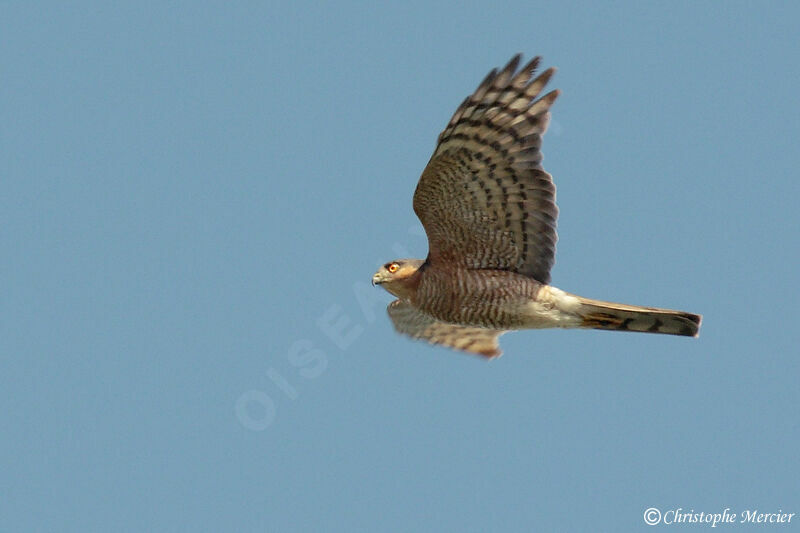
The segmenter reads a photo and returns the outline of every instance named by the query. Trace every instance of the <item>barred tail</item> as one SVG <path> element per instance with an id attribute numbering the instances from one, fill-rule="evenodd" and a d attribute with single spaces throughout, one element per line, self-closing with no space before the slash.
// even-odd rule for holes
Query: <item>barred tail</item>
<path id="1" fill-rule="evenodd" d="M 578 312 L 582 319 L 581 327 L 594 329 L 643 332 L 698 337 L 702 316 L 685 312 L 663 309 L 620 304 L 589 299 L 578 297 L 580 304 Z"/>

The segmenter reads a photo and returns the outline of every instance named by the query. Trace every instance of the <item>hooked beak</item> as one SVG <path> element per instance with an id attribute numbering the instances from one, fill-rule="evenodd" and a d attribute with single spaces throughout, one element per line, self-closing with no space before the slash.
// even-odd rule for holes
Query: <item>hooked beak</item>
<path id="1" fill-rule="evenodd" d="M 372 278 L 372 286 L 381 285 L 384 281 L 379 275 L 377 272 Z"/>

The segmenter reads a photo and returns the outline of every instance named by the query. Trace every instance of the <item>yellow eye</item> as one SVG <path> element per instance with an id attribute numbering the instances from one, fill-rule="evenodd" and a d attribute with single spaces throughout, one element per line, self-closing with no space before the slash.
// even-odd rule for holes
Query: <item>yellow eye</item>
<path id="1" fill-rule="evenodd" d="M 391 263 L 387 268 L 388 272 L 390 273 L 394 273 L 398 271 L 399 269 L 399 265 L 396 263 Z"/>

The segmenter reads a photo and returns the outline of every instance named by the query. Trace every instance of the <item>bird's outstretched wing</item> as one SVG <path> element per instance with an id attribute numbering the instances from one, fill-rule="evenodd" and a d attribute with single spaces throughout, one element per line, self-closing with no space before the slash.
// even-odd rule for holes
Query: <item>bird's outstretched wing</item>
<path id="1" fill-rule="evenodd" d="M 414 196 L 414 209 L 425 229 L 429 243 L 429 262 L 434 263 L 453 263 L 466 268 L 511 270 L 531 277 L 548 284 L 555 255 L 557 207 L 555 201 L 555 188 L 551 176 L 541 168 L 541 137 L 548 125 L 549 109 L 559 94 L 557 90 L 537 98 L 554 72 L 552 68 L 532 79 L 540 58 L 535 58 L 517 72 L 520 58 L 517 54 L 500 72 L 493 69 L 471 96 L 466 98 L 439 137 L 437 147 L 421 177 Z"/>
<path id="2" fill-rule="evenodd" d="M 475 327 L 470 327 L 451 324 L 439 321 L 423 313 L 408 303 L 401 300 L 395 300 L 388 306 L 387 311 L 397 332 L 417 339 L 492 358 L 502 355 L 497 338 L 506 331 Z"/>

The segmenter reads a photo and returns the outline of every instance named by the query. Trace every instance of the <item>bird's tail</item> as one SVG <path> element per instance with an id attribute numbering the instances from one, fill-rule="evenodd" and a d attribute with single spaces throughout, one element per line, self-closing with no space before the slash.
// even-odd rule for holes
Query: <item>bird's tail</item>
<path id="1" fill-rule="evenodd" d="M 606 330 L 645 332 L 697 337 L 702 318 L 702 316 L 685 312 L 664 309 L 627 305 L 588 299 L 579 297 L 580 305 L 578 312 L 582 319 L 581 327 Z"/>

